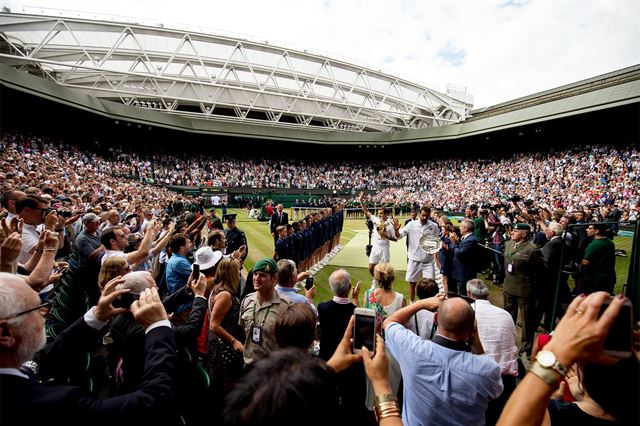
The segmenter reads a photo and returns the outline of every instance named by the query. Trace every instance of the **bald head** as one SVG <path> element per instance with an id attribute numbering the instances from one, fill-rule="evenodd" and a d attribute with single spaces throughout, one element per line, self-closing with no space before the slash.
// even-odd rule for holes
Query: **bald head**
<path id="1" fill-rule="evenodd" d="M 474 327 L 475 315 L 474 311 L 468 302 L 461 298 L 457 297 L 443 300 L 438 309 L 438 330 L 439 334 L 456 341 L 467 341 L 472 336 Z"/>
<path id="2" fill-rule="evenodd" d="M 130 289 L 134 293 L 142 293 L 145 289 L 157 286 L 153 277 L 149 272 L 145 271 L 135 271 L 124 275 L 124 282 L 116 286 L 116 290 L 123 289 Z"/>

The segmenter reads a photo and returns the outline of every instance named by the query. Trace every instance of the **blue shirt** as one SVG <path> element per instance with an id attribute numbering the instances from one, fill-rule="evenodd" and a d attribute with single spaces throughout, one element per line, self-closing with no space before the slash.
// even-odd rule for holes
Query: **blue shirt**
<path id="1" fill-rule="evenodd" d="M 185 286 L 189 277 L 192 272 L 191 265 L 187 258 L 174 253 L 167 264 L 165 276 L 169 293 L 172 294 L 181 288 Z"/>
<path id="2" fill-rule="evenodd" d="M 309 301 L 304 295 L 298 294 L 296 289 L 291 287 L 284 287 L 278 284 L 276 285 L 276 289 L 280 297 L 287 299 L 292 303 L 304 303 L 310 305 L 313 310 L 317 316 L 317 311 L 315 306 L 309 302 Z"/>
<path id="3" fill-rule="evenodd" d="M 486 355 L 474 355 L 470 353 L 447 348 L 428 340 L 424 340 L 398 323 L 392 323 L 386 328 L 385 335 L 386 348 L 399 363 L 404 381 L 404 395 L 402 421 L 405 426 L 418 425 L 457 425 L 468 426 L 485 424 L 485 413 L 489 401 L 498 397 L 503 391 L 500 366 L 490 357 Z"/>

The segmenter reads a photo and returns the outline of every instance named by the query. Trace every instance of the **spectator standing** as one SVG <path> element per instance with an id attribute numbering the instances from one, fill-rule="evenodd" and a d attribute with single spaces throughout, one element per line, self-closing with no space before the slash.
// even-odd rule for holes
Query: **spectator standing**
<path id="1" fill-rule="evenodd" d="M 499 364 L 501 371 L 501 377 L 504 389 L 499 398 L 490 401 L 486 415 L 486 424 L 491 425 L 496 423 L 506 402 L 516 386 L 516 378 L 518 374 L 518 366 L 517 362 L 518 352 L 516 344 L 516 328 L 510 315 L 503 309 L 492 305 L 488 299 L 489 291 L 485 283 L 479 279 L 472 279 L 467 284 L 467 292 L 469 297 L 474 300 L 475 312 L 478 334 L 486 355 L 490 356 Z"/>
<path id="2" fill-rule="evenodd" d="M 488 403 L 499 396 L 503 390 L 500 366 L 490 357 L 485 355 L 476 329 L 474 312 L 467 300 L 457 297 L 441 301 L 443 296 L 439 296 L 418 301 L 389 316 L 385 322 L 385 337 L 387 350 L 399 362 L 404 382 L 404 395 L 402 417 L 404 426 L 425 425 L 460 425 L 483 424 Z M 437 309 L 437 331 L 432 341 L 424 340 L 403 326 L 421 309 Z"/>
<path id="3" fill-rule="evenodd" d="M 608 225 L 604 224 L 591 224 L 586 228 L 587 236 L 592 239 L 587 246 L 585 250 L 583 260 L 579 263 L 584 274 L 585 288 L 585 294 L 589 294 L 596 291 L 605 291 L 612 294 L 616 283 L 615 260 L 615 245 L 612 240 L 607 237 Z"/>

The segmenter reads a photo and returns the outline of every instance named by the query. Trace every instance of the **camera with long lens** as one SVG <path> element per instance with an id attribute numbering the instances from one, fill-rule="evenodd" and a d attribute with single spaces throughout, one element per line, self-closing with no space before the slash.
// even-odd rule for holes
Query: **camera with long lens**
<path id="1" fill-rule="evenodd" d="M 365 252 L 367 257 L 371 256 L 372 246 L 370 243 L 371 241 L 371 237 L 374 230 L 374 225 L 373 221 L 369 218 L 367 218 L 366 221 L 366 225 L 368 229 L 369 233 L 369 243 L 365 248 Z"/>

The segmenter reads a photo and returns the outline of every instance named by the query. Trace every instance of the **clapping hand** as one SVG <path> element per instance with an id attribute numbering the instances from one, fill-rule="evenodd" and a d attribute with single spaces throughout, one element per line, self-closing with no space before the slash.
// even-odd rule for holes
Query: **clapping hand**
<path id="1" fill-rule="evenodd" d="M 123 294 L 131 292 L 129 288 L 116 290 L 116 286 L 126 281 L 121 276 L 117 276 L 106 284 L 97 305 L 93 308 L 93 312 L 97 320 L 105 322 L 114 316 L 127 312 L 127 308 L 114 308 L 112 305 L 116 298 Z"/>
<path id="2" fill-rule="evenodd" d="M 16 217 L 12 218 L 8 224 L 6 218 L 2 218 L 1 221 L 2 228 L 4 232 L 5 236 L 9 236 L 11 234 L 16 232 L 22 235 L 24 222 L 22 218 L 16 216 Z"/>

